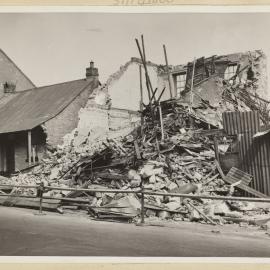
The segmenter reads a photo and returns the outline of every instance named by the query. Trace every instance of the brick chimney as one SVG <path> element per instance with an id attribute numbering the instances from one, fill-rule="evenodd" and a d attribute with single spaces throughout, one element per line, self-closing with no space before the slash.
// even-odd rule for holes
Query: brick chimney
<path id="1" fill-rule="evenodd" d="M 98 68 L 96 68 L 94 67 L 94 63 L 92 60 L 90 63 L 90 67 L 87 67 L 86 70 L 86 79 L 98 79 L 99 74 L 98 73 Z"/>

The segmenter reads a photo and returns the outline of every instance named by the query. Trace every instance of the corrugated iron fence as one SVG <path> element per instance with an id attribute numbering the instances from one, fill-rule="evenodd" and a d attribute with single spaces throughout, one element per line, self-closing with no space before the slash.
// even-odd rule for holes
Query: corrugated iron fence
<path id="1" fill-rule="evenodd" d="M 239 151 L 240 169 L 250 174 L 255 178 L 251 181 L 250 186 L 255 189 L 265 194 L 270 195 L 270 136 L 268 135 L 263 136 L 256 138 L 252 138 L 256 133 L 260 131 L 260 126 L 259 113 L 256 111 L 250 111 L 246 112 L 227 112 L 223 113 L 223 124 L 225 132 L 229 135 L 237 135 L 239 144 Z"/>

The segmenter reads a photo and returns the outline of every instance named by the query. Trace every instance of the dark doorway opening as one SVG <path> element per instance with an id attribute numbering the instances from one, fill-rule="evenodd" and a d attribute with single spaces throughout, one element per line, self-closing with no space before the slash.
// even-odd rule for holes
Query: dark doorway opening
<path id="1" fill-rule="evenodd" d="M 10 174 L 15 172 L 15 153 L 14 140 L 12 136 L 8 136 L 8 137 L 6 141 L 6 159 L 7 173 Z"/>

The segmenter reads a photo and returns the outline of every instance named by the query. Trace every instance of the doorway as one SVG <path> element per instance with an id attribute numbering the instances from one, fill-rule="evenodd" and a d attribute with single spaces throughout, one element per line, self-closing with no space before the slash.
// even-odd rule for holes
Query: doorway
<path id="1" fill-rule="evenodd" d="M 15 171 L 15 152 L 14 141 L 13 136 L 8 136 L 6 142 L 6 170 L 8 174 L 14 173 Z"/>

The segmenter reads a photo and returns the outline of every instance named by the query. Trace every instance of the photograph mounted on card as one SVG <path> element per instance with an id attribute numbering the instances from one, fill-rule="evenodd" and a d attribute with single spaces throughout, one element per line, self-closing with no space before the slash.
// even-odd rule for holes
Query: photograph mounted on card
<path id="1" fill-rule="evenodd" d="M 0 250 L 0 256 L 78 256 L 97 257 L 195 258 L 265 258 L 269 258 L 270 165 L 269 123 L 270 93 L 268 89 L 270 42 L 265 30 L 270 27 L 270 9 L 265 11 L 240 8 L 178 8 L 165 10 L 121 9 L 112 8 L 112 12 L 99 9 L 68 7 L 63 10 L 42 7 L 36 10 L 0 9 L 1 38 L 0 60 L 0 233 L 4 235 Z"/>

